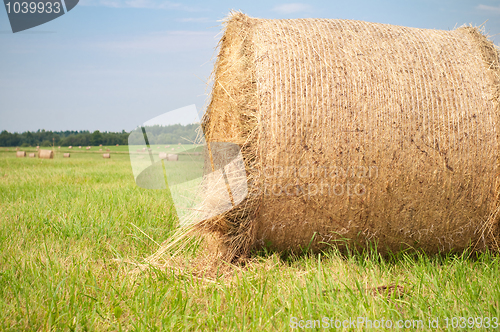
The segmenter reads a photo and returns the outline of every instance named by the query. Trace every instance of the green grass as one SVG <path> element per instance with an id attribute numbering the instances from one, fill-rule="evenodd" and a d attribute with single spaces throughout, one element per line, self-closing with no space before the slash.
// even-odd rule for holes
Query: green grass
<path id="1" fill-rule="evenodd" d="M 34 158 L 16 158 L 12 148 L 0 154 L 0 330 L 114 331 L 118 330 L 157 331 L 253 331 L 290 330 L 290 323 L 327 318 L 341 321 L 364 316 L 372 320 L 411 321 L 422 320 L 426 331 L 431 319 L 439 318 L 439 330 L 458 330 L 451 327 L 453 317 L 500 317 L 500 258 L 487 254 L 472 258 L 467 256 L 428 256 L 406 253 L 382 260 L 374 252 L 343 256 L 334 250 L 320 254 L 284 259 L 276 254 L 260 254 L 242 273 L 236 273 L 232 282 L 222 280 L 208 281 L 154 269 L 132 274 L 133 267 L 119 260 L 124 259 L 140 260 L 157 250 L 157 246 L 152 240 L 160 243 L 172 233 L 175 218 L 167 191 L 144 190 L 135 186 L 127 154 L 117 154 L 106 160 L 96 153 L 76 153 L 69 159 L 63 159 L 58 153 L 53 161 Z M 404 285 L 404 292 L 374 294 L 365 290 L 384 285 Z M 350 325 L 346 330 L 361 330 Z M 137 227 L 153 239 L 148 239 Z M 445 317 L 450 319 L 446 328 Z"/>

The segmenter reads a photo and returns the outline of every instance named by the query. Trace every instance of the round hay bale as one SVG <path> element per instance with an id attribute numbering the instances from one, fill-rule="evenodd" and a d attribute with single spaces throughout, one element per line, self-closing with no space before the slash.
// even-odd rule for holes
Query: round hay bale
<path id="1" fill-rule="evenodd" d="M 107 159 L 111 158 L 109 153 L 105 153 L 104 155 L 103 153 L 103 158 L 107 158 Z"/>
<path id="2" fill-rule="evenodd" d="M 105 150 L 108 152 L 111 150 L 109 148 Z"/>
<path id="3" fill-rule="evenodd" d="M 53 151 L 51 150 L 40 150 L 38 153 L 38 158 L 47 159 L 53 159 L 54 155 Z"/>
<path id="4" fill-rule="evenodd" d="M 29 153 L 29 157 L 31 158 L 35 158 L 36 156 L 36 154 L 34 153 Z"/>
<path id="5" fill-rule="evenodd" d="M 102 149 L 99 149 L 99 151 L 102 151 Z"/>
<path id="6" fill-rule="evenodd" d="M 63 156 L 65 158 L 70 158 L 70 153 L 64 153 Z"/>
<path id="7" fill-rule="evenodd" d="M 22 158 L 26 157 L 26 152 L 24 151 L 17 151 L 16 153 L 16 157 L 18 157 Z"/>
<path id="8" fill-rule="evenodd" d="M 81 147 L 83 146 L 79 146 L 79 149 L 83 148 Z"/>
<path id="9" fill-rule="evenodd" d="M 72 146 L 67 147 L 70 149 L 72 149 Z"/>
<path id="10" fill-rule="evenodd" d="M 118 145 L 120 144 L 116 144 L 116 147 L 120 146 Z"/>
<path id="11" fill-rule="evenodd" d="M 167 154 L 166 159 L 168 161 L 178 161 L 178 155 L 176 154 Z"/>
<path id="12" fill-rule="evenodd" d="M 162 159 L 167 159 L 167 153 L 159 153 L 159 158 Z"/>
<path id="13" fill-rule="evenodd" d="M 321 249 L 335 243 L 364 247 L 369 242 L 376 242 L 380 252 L 395 251 L 411 247 L 431 253 L 463 250 L 471 244 L 475 250 L 497 249 L 500 242 L 499 222 L 499 156 L 500 72 L 498 51 L 477 29 L 469 27 L 448 31 L 430 30 L 348 20 L 312 19 L 275 20 L 257 19 L 236 12 L 226 21 L 215 69 L 215 79 L 210 102 L 202 124 L 207 142 L 232 142 L 240 145 L 247 169 L 248 195 L 244 202 L 227 212 L 198 224 L 204 232 L 221 238 L 222 245 L 232 257 L 248 254 L 251 248 L 270 247 L 279 250 Z"/>

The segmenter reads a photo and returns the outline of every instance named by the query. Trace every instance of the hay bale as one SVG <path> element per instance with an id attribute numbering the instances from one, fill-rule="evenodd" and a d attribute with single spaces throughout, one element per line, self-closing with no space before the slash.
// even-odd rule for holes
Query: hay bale
<path id="1" fill-rule="evenodd" d="M 40 150 L 38 153 L 38 158 L 45 159 L 53 159 L 54 155 L 52 150 Z"/>
<path id="2" fill-rule="evenodd" d="M 500 74 L 498 51 L 476 28 L 461 28 L 451 31 L 430 30 L 348 20 L 310 19 L 278 20 L 254 19 L 237 12 L 228 18 L 220 44 L 211 99 L 202 124 L 207 142 L 232 142 L 240 145 L 245 160 L 250 194 L 244 202 L 230 211 L 198 225 L 206 234 L 217 235 L 232 257 L 244 255 L 251 249 L 268 245 L 278 250 L 320 249 L 344 239 L 353 245 L 365 246 L 368 240 L 377 242 L 380 252 L 395 251 L 411 247 L 431 253 L 441 251 L 460 251 L 472 244 L 476 250 L 498 249 L 500 234 L 498 223 L 500 182 L 499 155 Z"/>
<path id="3" fill-rule="evenodd" d="M 18 157 L 22 158 L 26 157 L 26 152 L 24 151 L 17 151 L 16 153 L 16 157 L 20 158 Z"/>
<path id="4" fill-rule="evenodd" d="M 159 153 L 159 158 L 162 159 L 167 159 L 167 153 Z"/>
<path id="5" fill-rule="evenodd" d="M 70 149 L 72 149 L 72 146 L 67 147 Z"/>
<path id="6" fill-rule="evenodd" d="M 111 158 L 109 153 L 105 153 L 107 154 L 103 154 L 103 158 L 107 158 L 107 159 Z"/>
<path id="7" fill-rule="evenodd" d="M 79 149 L 83 148 L 81 147 L 83 146 L 79 146 Z"/>
<path id="8" fill-rule="evenodd" d="M 29 157 L 31 158 L 35 158 L 36 156 L 36 154 L 34 153 L 29 153 Z"/>
<path id="9" fill-rule="evenodd" d="M 63 156 L 65 158 L 70 158 L 70 153 L 64 153 Z"/>
<path id="10" fill-rule="evenodd" d="M 178 155 L 176 154 L 167 154 L 166 159 L 168 161 L 178 161 Z"/>
<path id="11" fill-rule="evenodd" d="M 116 144 L 116 147 L 120 146 L 118 145 L 120 144 Z"/>
<path id="12" fill-rule="evenodd" d="M 109 148 L 105 150 L 108 152 L 111 150 Z"/>

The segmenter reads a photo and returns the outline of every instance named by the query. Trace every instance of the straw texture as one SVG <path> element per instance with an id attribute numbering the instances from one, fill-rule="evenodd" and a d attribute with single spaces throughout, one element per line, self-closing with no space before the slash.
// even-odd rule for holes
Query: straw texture
<path id="1" fill-rule="evenodd" d="M 224 34 L 220 42 L 211 99 L 202 124 L 207 141 L 233 142 L 240 145 L 245 160 L 250 196 L 237 207 L 222 215 L 200 223 L 198 227 L 204 232 L 221 239 L 219 250 L 226 251 L 229 258 L 247 255 L 252 248 L 270 247 L 279 250 L 319 249 L 330 243 L 365 246 L 368 241 L 377 243 L 380 251 L 395 251 L 411 247 L 430 252 L 462 250 L 471 244 L 477 250 L 498 249 L 499 175 L 499 153 L 500 75 L 498 51 L 476 28 L 468 27 L 450 31 L 428 30 L 357 21 L 316 19 L 276 20 L 255 19 L 236 12 L 226 20 Z"/>

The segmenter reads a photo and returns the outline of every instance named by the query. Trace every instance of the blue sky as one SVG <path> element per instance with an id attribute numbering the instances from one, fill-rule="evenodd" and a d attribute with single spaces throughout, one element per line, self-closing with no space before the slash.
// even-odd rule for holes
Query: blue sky
<path id="1" fill-rule="evenodd" d="M 500 0 L 440 0 L 328 1 L 289 2 L 283 1 L 193 1 L 187 2 L 144 0 L 80 0 L 79 4 L 70 12 L 55 20 L 29 30 L 12 34 L 5 8 L 0 9 L 0 130 L 16 131 L 39 130 L 74 130 L 129 131 L 139 124 L 168 111 L 194 104 L 201 110 L 207 99 L 207 81 L 213 66 L 214 50 L 220 37 L 220 22 L 233 8 L 254 17 L 269 18 L 301 18 L 305 17 L 353 19 L 423 28 L 449 30 L 464 24 L 480 25 L 487 21 L 484 27 L 498 46 L 500 42 L 500 29 Z"/>

